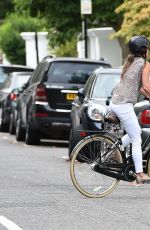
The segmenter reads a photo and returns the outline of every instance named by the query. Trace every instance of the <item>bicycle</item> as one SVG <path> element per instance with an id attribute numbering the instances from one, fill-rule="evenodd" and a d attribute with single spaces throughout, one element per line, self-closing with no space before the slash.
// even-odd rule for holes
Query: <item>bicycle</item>
<path id="1" fill-rule="evenodd" d="M 87 197 L 94 198 L 101 198 L 106 196 L 110 194 L 117 186 L 120 180 L 124 181 L 131 182 L 135 181 L 136 177 L 134 164 L 132 158 L 132 148 L 131 144 L 128 148 L 124 149 L 122 143 L 121 138 L 122 134 L 119 121 L 117 117 L 113 118 L 107 115 L 106 115 L 102 121 L 104 129 L 98 133 L 89 135 L 81 140 L 76 146 L 73 150 L 71 154 L 70 171 L 71 178 L 74 185 L 77 190 L 82 194 Z M 142 146 L 143 156 L 143 168 L 144 172 L 150 176 L 150 136 L 148 136 L 145 144 L 144 142 Z M 113 128 L 113 132 L 111 131 Z"/>

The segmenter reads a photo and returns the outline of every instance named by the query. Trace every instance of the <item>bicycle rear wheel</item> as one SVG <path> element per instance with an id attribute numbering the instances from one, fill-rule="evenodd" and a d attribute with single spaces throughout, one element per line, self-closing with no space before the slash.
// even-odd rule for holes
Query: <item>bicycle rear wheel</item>
<path id="1" fill-rule="evenodd" d="M 146 172 L 148 175 L 149 177 L 150 175 L 150 153 L 147 158 L 146 171 Z"/>
<path id="2" fill-rule="evenodd" d="M 118 148 L 113 152 L 111 154 L 107 151 L 113 144 L 114 146 L 114 141 L 110 138 L 103 135 L 93 135 L 83 139 L 83 140 L 79 142 L 71 154 L 70 173 L 72 181 L 75 187 L 79 192 L 87 197 L 94 198 L 101 198 L 109 194 L 115 189 L 119 182 L 120 181 L 116 179 L 97 172 L 93 170 L 93 165 L 98 163 L 99 165 L 99 162 L 116 163 L 122 163 L 122 157 L 119 149 Z M 108 152 L 105 156 L 106 151 Z"/>

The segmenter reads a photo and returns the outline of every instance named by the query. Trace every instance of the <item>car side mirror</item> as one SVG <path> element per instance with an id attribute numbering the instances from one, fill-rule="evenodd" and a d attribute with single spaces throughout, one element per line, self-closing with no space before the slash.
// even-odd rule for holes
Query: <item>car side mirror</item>
<path id="1" fill-rule="evenodd" d="M 18 96 L 20 91 L 20 88 L 16 88 L 12 90 L 12 93 Z"/>
<path id="2" fill-rule="evenodd" d="M 106 105 L 109 106 L 111 98 L 112 97 L 108 97 L 106 101 Z"/>
<path id="3" fill-rule="evenodd" d="M 18 93 L 22 93 L 28 86 L 29 85 L 29 81 L 25 82 L 27 83 L 22 84 L 22 86 L 18 88 Z"/>
<path id="4" fill-rule="evenodd" d="M 85 95 L 84 94 L 84 88 L 80 88 L 78 91 L 78 96 L 80 99 L 84 99 Z"/>

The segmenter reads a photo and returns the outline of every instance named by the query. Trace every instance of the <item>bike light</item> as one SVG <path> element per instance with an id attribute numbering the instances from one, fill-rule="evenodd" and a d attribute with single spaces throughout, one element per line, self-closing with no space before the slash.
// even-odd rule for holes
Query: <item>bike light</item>
<path id="1" fill-rule="evenodd" d="M 140 123 L 143 124 L 150 124 L 150 110 L 144 110 L 141 114 L 140 119 Z"/>
<path id="2" fill-rule="evenodd" d="M 89 118 L 95 121 L 101 121 L 104 115 L 106 115 L 106 108 L 104 106 L 97 104 L 90 104 L 87 111 Z"/>

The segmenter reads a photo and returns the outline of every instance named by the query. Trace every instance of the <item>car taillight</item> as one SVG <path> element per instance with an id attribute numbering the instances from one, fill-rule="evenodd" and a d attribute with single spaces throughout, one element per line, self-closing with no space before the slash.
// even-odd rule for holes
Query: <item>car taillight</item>
<path id="1" fill-rule="evenodd" d="M 44 85 L 38 85 L 36 89 L 35 96 L 35 101 L 40 101 L 44 102 L 47 101 L 47 98 Z"/>
<path id="2" fill-rule="evenodd" d="M 140 123 L 143 124 L 150 124 L 150 110 L 144 110 L 141 114 L 140 119 Z"/>
<path id="3" fill-rule="evenodd" d="M 80 132 L 80 137 L 86 137 L 87 136 L 87 132 L 83 131 Z"/>
<path id="4" fill-rule="evenodd" d="M 8 95 L 8 99 L 12 100 L 13 101 L 17 100 L 17 95 L 13 93 L 11 93 Z"/>

